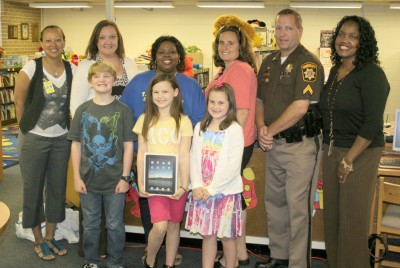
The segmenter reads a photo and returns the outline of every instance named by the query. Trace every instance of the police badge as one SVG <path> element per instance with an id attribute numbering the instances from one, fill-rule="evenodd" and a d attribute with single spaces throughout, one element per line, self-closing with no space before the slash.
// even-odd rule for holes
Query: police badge
<path id="1" fill-rule="evenodd" d="M 317 65 L 314 63 L 308 62 L 303 64 L 302 65 L 302 73 L 303 81 L 308 82 L 315 82 L 317 77 Z"/>

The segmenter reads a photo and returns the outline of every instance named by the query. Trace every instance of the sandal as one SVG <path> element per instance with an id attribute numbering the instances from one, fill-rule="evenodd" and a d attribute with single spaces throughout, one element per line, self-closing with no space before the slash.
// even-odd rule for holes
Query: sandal
<path id="1" fill-rule="evenodd" d="M 51 261 L 55 259 L 55 257 L 51 251 L 48 245 L 44 242 L 40 243 L 42 244 L 35 244 L 34 248 L 35 252 L 39 258 L 45 261 Z"/>
<path id="2" fill-rule="evenodd" d="M 179 252 L 177 252 L 174 262 L 174 266 L 178 266 L 182 264 L 183 257 L 182 256 Z"/>
<path id="3" fill-rule="evenodd" d="M 224 254 L 222 253 L 219 257 L 218 255 L 214 263 L 214 268 L 225 268 L 220 261 L 223 258 Z M 244 262 L 239 260 L 238 263 L 239 261 L 239 265 L 234 268 L 239 268 L 240 265 L 242 265 L 241 262 Z M 244 266 L 246 265 L 248 264 L 244 264 Z M 245 262 L 247 262 L 246 260 Z"/>
<path id="4" fill-rule="evenodd" d="M 62 256 L 67 254 L 67 250 L 62 246 L 53 238 L 54 239 L 48 240 L 49 239 L 44 239 L 50 250 L 54 253 L 59 256 Z"/>
<path id="5" fill-rule="evenodd" d="M 151 267 L 147 262 L 147 255 L 145 255 L 144 263 L 144 267 L 147 268 L 157 268 L 157 261 L 156 259 L 154 263 Z"/>

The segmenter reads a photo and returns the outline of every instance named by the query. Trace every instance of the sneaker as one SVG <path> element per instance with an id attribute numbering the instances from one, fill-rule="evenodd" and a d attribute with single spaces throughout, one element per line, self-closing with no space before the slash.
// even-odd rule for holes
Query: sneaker
<path id="1" fill-rule="evenodd" d="M 98 268 L 98 265 L 96 264 L 90 263 L 86 263 L 88 264 L 85 264 L 81 267 L 84 268 Z"/>

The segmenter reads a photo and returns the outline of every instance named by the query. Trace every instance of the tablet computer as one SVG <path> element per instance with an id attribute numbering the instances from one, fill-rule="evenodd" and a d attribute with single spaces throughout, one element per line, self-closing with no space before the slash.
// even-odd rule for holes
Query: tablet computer
<path id="1" fill-rule="evenodd" d="M 177 188 L 177 173 L 178 169 L 177 166 L 178 162 L 177 155 L 169 154 L 163 154 L 145 153 L 144 162 L 144 185 L 145 191 L 151 195 L 159 195 L 168 196 L 172 195 L 176 192 Z"/>

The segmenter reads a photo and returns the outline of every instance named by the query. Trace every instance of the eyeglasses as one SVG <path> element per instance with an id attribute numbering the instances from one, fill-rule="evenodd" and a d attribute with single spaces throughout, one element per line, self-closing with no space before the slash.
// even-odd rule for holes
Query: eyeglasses
<path id="1" fill-rule="evenodd" d="M 337 38 L 344 39 L 347 37 L 352 41 L 355 41 L 359 39 L 359 35 L 357 35 L 353 33 L 347 34 L 343 32 L 339 32 L 337 36 Z"/>

